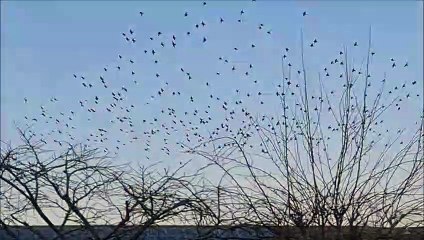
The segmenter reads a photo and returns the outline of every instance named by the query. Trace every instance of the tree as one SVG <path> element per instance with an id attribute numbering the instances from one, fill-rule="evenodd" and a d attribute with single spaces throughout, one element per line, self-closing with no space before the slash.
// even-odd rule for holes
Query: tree
<path id="1" fill-rule="evenodd" d="M 293 67 L 285 54 L 282 58 L 282 74 L 281 83 L 275 91 L 275 95 L 280 104 L 280 113 L 273 115 L 267 113 L 255 118 L 254 111 L 246 111 L 246 125 L 238 129 L 236 137 L 222 135 L 195 146 L 188 146 L 188 153 L 202 156 L 220 168 L 230 180 L 225 192 L 230 193 L 233 208 L 225 213 L 244 212 L 238 223 L 252 224 L 270 228 L 296 225 L 303 239 L 311 238 L 316 225 L 320 230 L 319 239 L 327 239 L 331 237 L 328 228 L 335 228 L 336 239 L 361 239 L 369 227 L 388 227 L 392 235 L 395 227 L 421 226 L 420 219 L 424 210 L 421 186 L 423 180 L 423 143 L 424 135 L 422 115 L 411 129 L 399 129 L 394 133 L 383 128 L 388 120 L 385 115 L 400 110 L 399 102 L 407 100 L 401 94 L 397 95 L 386 89 L 386 76 L 380 79 L 371 75 L 371 60 L 375 53 L 372 50 L 370 29 L 369 44 L 364 67 L 355 65 L 349 57 L 349 49 L 345 47 L 331 63 L 339 65 L 337 74 L 325 68 L 324 73 L 327 78 L 331 75 L 343 80 L 339 86 L 328 86 L 319 72 L 316 80 L 306 71 L 304 57 L 302 32 L 301 67 L 297 75 L 292 74 Z M 251 144 L 256 141 L 260 142 L 260 153 Z M 404 83 L 394 88 L 404 90 L 409 83 Z M 403 132 L 409 130 L 407 137 Z M 287 237 L 289 231 L 283 231 Z M 219 194 L 214 201 L 219 201 Z"/>
<path id="2" fill-rule="evenodd" d="M 164 175 L 158 174 L 146 167 L 141 167 L 139 172 L 122 166 L 112 165 L 106 156 L 100 155 L 98 151 L 81 145 L 70 145 L 61 155 L 56 155 L 57 151 L 49 151 L 44 149 L 44 144 L 33 140 L 33 134 L 19 130 L 23 144 L 15 148 L 9 145 L 2 147 L 1 164 L 1 213 L 0 224 L 12 238 L 19 239 L 19 231 L 14 228 L 18 226 L 31 232 L 41 239 L 65 239 L 85 236 L 91 239 L 113 239 L 125 236 L 129 239 L 138 239 L 151 227 L 162 222 L 170 222 L 175 221 L 186 212 L 190 211 L 193 199 L 184 189 L 190 188 L 190 183 L 197 175 L 185 176 L 178 175 L 185 165 L 173 172 L 165 171 Z M 41 221 L 41 225 L 47 225 L 49 230 L 44 231 L 34 226 Z"/>

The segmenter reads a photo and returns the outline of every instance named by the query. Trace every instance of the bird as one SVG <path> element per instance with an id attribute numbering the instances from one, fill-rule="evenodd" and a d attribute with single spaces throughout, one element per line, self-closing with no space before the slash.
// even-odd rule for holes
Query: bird
<path id="1" fill-rule="evenodd" d="M 305 11 L 301 14 L 304 16 L 308 15 L 309 14 Z"/>
<path id="2" fill-rule="evenodd" d="M 358 46 L 358 43 L 356 42 L 354 42 L 354 46 Z"/>
<path id="3" fill-rule="evenodd" d="M 139 12 L 140 16 L 143 16 L 144 14 L 145 13 L 141 11 Z"/>

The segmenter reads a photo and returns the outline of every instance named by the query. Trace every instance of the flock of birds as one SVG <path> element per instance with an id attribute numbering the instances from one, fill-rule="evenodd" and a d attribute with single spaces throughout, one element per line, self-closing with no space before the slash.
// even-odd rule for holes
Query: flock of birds
<path id="1" fill-rule="evenodd" d="M 182 39 L 193 39 L 206 49 L 211 40 L 199 30 L 206 29 L 212 24 L 204 19 L 193 25 L 191 29 L 180 34 L 169 34 L 160 30 L 148 36 L 138 36 L 134 28 L 121 33 L 124 42 L 133 48 L 142 40 L 151 42 L 152 48 L 141 49 L 144 58 L 158 66 L 150 77 L 138 64 L 137 57 L 120 54 L 116 55 L 116 64 L 105 66 L 96 78 L 87 77 L 82 74 L 73 74 L 70 80 L 80 85 L 84 98 L 76 100 L 78 108 L 57 113 L 49 111 L 46 106 L 41 106 L 39 114 L 31 117 L 25 116 L 28 125 L 42 125 L 45 131 L 30 130 L 43 144 L 52 143 L 65 147 L 67 142 L 83 142 L 88 145 L 101 147 L 105 153 L 118 154 L 131 144 L 137 152 L 137 156 L 143 156 L 148 159 L 166 157 L 173 158 L 175 152 L 187 150 L 186 146 L 202 145 L 210 148 L 209 141 L 218 137 L 227 136 L 244 139 L 243 145 L 253 151 L 267 153 L 265 146 L 258 140 L 257 131 L 260 125 L 274 132 L 282 124 L 280 112 L 273 112 L 272 106 L 279 106 L 282 96 L 286 96 L 290 106 L 290 119 L 293 130 L 290 139 L 296 138 L 296 128 L 305 123 L 295 117 L 297 111 L 303 111 L 299 92 L 304 88 L 302 67 L 296 68 L 294 63 L 290 61 L 290 48 L 284 48 L 279 54 L 286 73 L 285 78 L 280 78 L 275 85 L 269 88 L 255 77 L 257 63 L 250 61 L 235 62 L 231 57 L 241 51 L 250 51 L 264 47 L 252 42 L 247 48 L 245 43 L 233 47 L 230 52 L 217 53 L 211 52 L 201 58 L 213 58 L 223 70 L 217 71 L 208 68 L 210 77 L 202 77 L 190 70 L 190 66 L 175 66 L 185 86 L 193 86 L 194 91 L 186 91 L 182 84 L 176 84 L 168 77 L 164 77 L 159 65 L 168 58 L 165 53 L 180 48 Z M 321 72 L 326 81 L 336 81 L 340 83 L 328 91 L 328 98 L 339 99 L 345 82 L 345 62 L 344 51 L 338 51 L 334 59 L 328 62 Z M 406 90 L 418 83 L 414 80 L 400 83 L 392 88 L 384 90 L 384 94 L 393 101 L 393 105 L 398 111 L 408 98 L 421 97 Z M 329 113 L 338 106 L 339 100 L 331 106 L 321 94 L 309 95 L 312 112 L 323 111 Z M 217 16 L 214 26 L 218 28 L 230 22 L 234 24 L 244 24 L 245 10 L 240 10 L 235 20 Z M 262 23 L 251 28 L 265 39 L 274 33 Z M 140 88 L 146 91 L 149 80 L 154 88 L 150 94 L 142 97 L 147 98 L 145 102 L 138 100 L 131 101 L 133 95 L 140 97 Z M 333 122 L 327 125 L 328 141 L 340 131 L 340 126 Z M 360 76 L 365 74 L 361 66 L 349 66 L 349 74 Z M 318 38 L 314 38 L 306 45 L 314 49 L 319 43 Z M 368 83 L 371 88 L 371 82 L 377 84 L 386 80 L 372 79 L 374 76 L 366 76 L 373 80 Z M 50 102 L 57 105 L 60 97 L 51 97 Z M 191 13 L 187 11 L 181 13 L 181 17 L 188 19 Z M 397 68 L 397 61 L 392 58 L 390 62 L 392 68 Z M 212 146 L 215 149 L 223 149 L 226 143 Z M 237 82 L 226 87 L 229 78 Z M 139 17 L 144 18 L 148 15 L 140 10 Z M 117 74 L 125 76 L 125 80 L 116 79 Z M 300 16 L 306 18 L 310 15 L 304 11 Z M 383 125 L 383 120 L 379 120 L 374 125 Z M 358 47 L 359 43 L 353 42 L 352 47 Z M 88 133 L 82 126 L 89 126 Z M 24 98 L 27 105 L 31 99 Z M 46 125 L 52 123 L 53 130 Z M 375 133 L 381 135 L 376 126 Z M 247 82 L 238 83 L 240 78 Z M 207 9 L 207 2 L 201 4 Z M 152 148 L 157 148 L 157 152 L 152 152 Z M 376 52 L 370 52 L 373 58 Z M 408 67 L 407 61 L 402 67 Z M 81 137 L 76 132 L 86 135 Z M 311 119 L 315 125 L 316 120 Z"/>

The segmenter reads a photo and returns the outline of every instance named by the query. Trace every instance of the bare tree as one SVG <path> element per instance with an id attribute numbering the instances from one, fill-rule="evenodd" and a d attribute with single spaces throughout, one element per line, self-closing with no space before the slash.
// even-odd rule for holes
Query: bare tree
<path id="1" fill-rule="evenodd" d="M 195 189 L 190 187 L 197 175 L 190 175 L 180 174 L 186 163 L 173 172 L 166 170 L 162 173 L 154 173 L 153 169 L 141 166 L 139 170 L 113 165 L 109 162 L 107 156 L 100 155 L 96 149 L 92 149 L 81 145 L 77 146 L 71 145 L 60 155 L 56 155 L 57 151 L 48 151 L 43 148 L 44 144 L 33 140 L 33 134 L 19 130 L 24 144 L 14 148 L 9 145 L 2 146 L 1 165 L 1 214 L 0 223 L 11 238 L 19 239 L 19 232 L 15 231 L 16 226 L 31 232 L 41 239 L 64 239 L 79 237 L 94 239 L 114 239 L 124 237 L 128 239 L 138 239 L 144 235 L 147 229 L 160 223 L 183 222 L 188 219 L 184 217 L 197 202 Z M 47 225 L 47 231 L 43 231 L 35 225 Z"/>
<path id="2" fill-rule="evenodd" d="M 422 189 L 424 156 L 423 143 L 424 135 L 422 115 L 410 129 L 396 129 L 393 134 L 388 128 L 386 115 L 400 110 L 400 103 L 410 97 L 405 91 L 408 81 L 395 86 L 398 95 L 387 89 L 386 76 L 380 78 L 371 76 L 371 59 L 376 54 L 372 51 L 370 30 L 368 51 L 363 65 L 355 65 L 350 58 L 348 48 L 344 48 L 331 63 L 338 65 L 332 73 L 342 80 L 339 86 L 327 86 L 320 72 L 314 80 L 307 72 L 304 57 L 302 32 L 301 68 L 296 75 L 292 73 L 292 65 L 285 54 L 282 58 L 282 80 L 275 93 L 281 107 L 281 113 L 254 117 L 255 112 L 246 110 L 247 124 L 239 129 L 237 136 L 221 136 L 195 146 L 187 146 L 188 153 L 202 156 L 220 168 L 230 181 L 223 192 L 230 193 L 233 204 L 220 215 L 230 214 L 234 211 L 244 212 L 237 223 L 253 224 L 269 228 L 289 226 L 296 226 L 303 239 L 310 238 L 317 226 L 320 234 L 313 234 L 315 239 L 344 239 L 348 236 L 352 239 L 361 239 L 368 227 L 389 228 L 389 234 L 393 236 L 394 227 L 422 226 L 422 215 L 424 210 Z M 260 143 L 260 152 L 251 145 L 255 141 Z M 222 203 L 221 195 L 215 195 L 215 201 Z M 324 75 L 329 78 L 329 71 L 325 67 Z M 282 234 L 288 237 L 290 231 L 285 230 Z M 280 234 L 276 229 L 275 234 Z"/>

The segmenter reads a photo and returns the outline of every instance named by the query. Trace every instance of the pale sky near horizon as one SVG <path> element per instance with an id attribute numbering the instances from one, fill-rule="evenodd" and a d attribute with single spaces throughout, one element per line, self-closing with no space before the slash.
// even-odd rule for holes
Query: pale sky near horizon
<path id="1" fill-rule="evenodd" d="M 255 57 L 255 68 L 263 71 L 255 77 L 263 79 L 260 85 L 264 92 L 273 84 L 265 80 L 279 78 L 279 53 L 287 46 L 294 52 L 299 49 L 299 31 L 304 28 L 306 42 L 318 38 L 318 46 L 312 50 L 309 64 L 316 72 L 323 67 L 322 62 L 337 54 L 343 45 L 350 46 L 357 40 L 361 48 L 361 57 L 365 53 L 368 39 L 368 27 L 372 27 L 373 48 L 376 52 L 375 70 L 381 77 L 385 71 L 400 82 L 417 80 L 416 90 L 422 95 L 414 99 L 401 115 L 395 113 L 389 116 L 402 124 L 403 118 L 416 118 L 416 110 L 422 106 L 423 67 L 423 3 L 419 1 L 254 1 L 208 1 L 208 5 L 203 7 L 200 1 L 133 1 L 129 2 L 115 1 L 1 1 L 1 140 L 16 142 L 17 137 L 13 121 L 24 123 L 24 115 L 40 117 L 40 105 L 46 106 L 48 112 L 57 115 L 63 111 L 67 117 L 70 110 L 80 111 L 78 100 L 100 96 L 112 97 L 103 89 L 93 94 L 81 86 L 80 76 L 84 75 L 88 82 L 99 83 L 99 74 L 111 82 L 121 79 L 126 82 L 115 86 L 118 91 L 121 85 L 131 86 L 130 76 L 118 75 L 116 69 L 118 54 L 136 60 L 137 91 L 128 90 L 137 111 L 133 117 L 139 120 L 156 116 L 152 109 L 142 104 L 161 87 L 166 88 L 165 81 L 172 85 L 174 74 L 179 74 L 179 68 L 183 66 L 191 72 L 195 80 L 215 77 L 215 62 L 220 54 L 231 52 L 233 47 L 242 48 L 254 41 L 260 51 L 253 54 L 245 52 L 235 57 L 245 62 Z M 153 46 L 148 37 L 155 36 L 158 30 L 168 37 L 165 48 L 172 52 L 170 36 L 177 35 L 176 53 L 159 53 L 160 66 L 143 59 L 143 50 L 148 49 L 149 58 L 151 48 L 161 50 L 161 46 Z M 83 136 L 91 129 L 106 128 L 109 120 L 103 112 L 89 124 L 86 120 L 86 110 L 80 118 L 76 135 Z M 201 97 L 206 86 L 176 79 L 175 84 L 194 96 Z M 120 33 L 127 32 L 129 28 L 134 29 L 137 43 L 131 45 L 124 41 Z M 214 92 L 225 94 L 227 89 L 234 89 L 238 84 L 228 80 L 228 85 L 220 83 Z M 132 159 L 137 157 L 141 147 L 134 146 L 127 157 Z M 391 57 L 397 60 L 399 72 L 391 71 Z M 171 101 L 176 106 L 189 105 L 188 99 Z M 204 20 L 208 26 L 197 31 L 193 25 Z M 211 58 L 215 61 L 186 57 L 196 54 Z M 242 8 L 245 12 L 242 25 L 237 22 Z M 207 36 L 207 48 L 202 47 L 202 36 Z M 257 86 L 245 85 L 248 90 L 257 91 Z M 264 30 L 259 34 L 258 23 L 264 23 Z M 186 31 L 192 31 L 192 40 L 187 40 Z M 153 76 L 155 72 L 161 72 L 160 81 Z M 54 96 L 60 101 L 54 104 L 49 101 Z M 225 25 L 219 25 L 220 16 L 225 20 Z M 271 29 L 273 33 L 269 37 L 265 32 Z M 107 73 L 102 72 L 105 65 L 109 69 Z M 408 69 L 401 69 L 407 61 Z M 73 79 L 73 74 L 78 74 L 78 79 Z M 28 98 L 28 103 L 24 104 L 24 97 Z M 308 12 L 307 16 L 302 16 L 303 11 Z M 127 61 L 122 67 L 130 66 Z M 273 109 L 264 107 L 265 112 Z M 138 11 L 143 11 L 144 15 L 140 16 Z M 185 10 L 189 17 L 183 17 Z M 229 50 L 223 51 L 224 45 Z M 129 67 L 120 72 L 128 71 Z M 359 56 L 355 61 L 360 62 Z"/>

